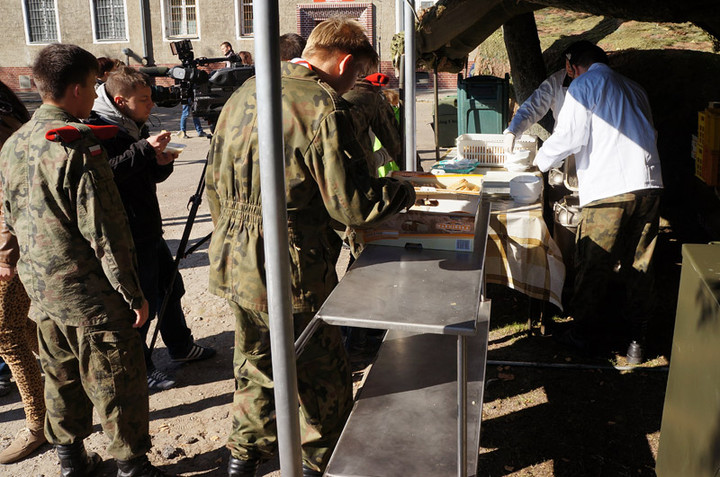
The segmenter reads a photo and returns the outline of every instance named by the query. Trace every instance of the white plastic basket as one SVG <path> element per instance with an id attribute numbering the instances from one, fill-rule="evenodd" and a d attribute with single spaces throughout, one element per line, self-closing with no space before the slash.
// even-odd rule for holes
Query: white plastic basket
<path id="1" fill-rule="evenodd" d="M 505 161 L 504 146 L 504 134 L 463 134 L 458 137 L 456 141 L 457 147 L 457 158 L 478 161 L 480 166 L 502 167 Z M 537 151 L 537 137 L 528 135 L 523 135 L 515 141 L 515 149 L 525 149 L 530 150 L 530 155 L 528 160 L 532 162 Z"/>

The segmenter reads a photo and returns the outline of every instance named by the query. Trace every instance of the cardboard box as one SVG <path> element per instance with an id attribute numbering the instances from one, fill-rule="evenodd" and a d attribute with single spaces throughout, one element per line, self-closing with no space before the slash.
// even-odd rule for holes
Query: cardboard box
<path id="1" fill-rule="evenodd" d="M 476 218 L 482 193 L 483 176 L 475 174 L 447 174 L 437 175 L 423 172 L 393 171 L 390 177 L 413 182 L 416 194 L 416 203 L 410 210 L 402 212 L 371 229 L 357 230 L 357 237 L 360 242 L 403 247 L 408 246 L 417 246 L 430 249 L 473 252 L 476 230 Z M 462 185 L 465 190 L 452 190 Z"/>
<path id="2" fill-rule="evenodd" d="M 473 251 L 476 223 L 476 214 L 451 214 L 419 211 L 412 208 L 408 211 L 400 213 L 372 229 L 358 230 L 358 237 L 362 242 L 402 247 L 409 246 L 419 246 L 429 249 L 461 251 Z"/>

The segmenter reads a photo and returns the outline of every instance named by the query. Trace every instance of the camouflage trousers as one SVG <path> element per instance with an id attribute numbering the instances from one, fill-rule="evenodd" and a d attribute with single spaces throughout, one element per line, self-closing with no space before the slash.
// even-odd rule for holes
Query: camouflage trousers
<path id="1" fill-rule="evenodd" d="M 339 328 L 322 324 L 309 341 L 307 346 L 297 361 L 297 373 L 300 408 L 300 429 L 304 465 L 320 471 L 325 468 L 346 421 L 352 406 L 352 383 L 348 359 L 342 343 Z M 236 317 L 234 368 L 236 387 L 233 400 L 232 429 L 227 445 L 233 457 L 244 460 L 251 459 L 270 459 L 277 449 L 277 438 L 270 343 L 268 314 L 243 308 L 230 300 L 230 305 Z M 296 339 L 315 313 L 299 313 L 294 315 L 295 335 Z"/>
<path id="2" fill-rule="evenodd" d="M 108 451 L 115 459 L 126 460 L 146 454 L 151 446 L 148 427 L 149 411 L 147 377 L 140 337 L 136 329 L 132 328 L 130 318 L 93 326 L 75 327 L 60 324 L 38 312 L 38 334 L 41 363 L 45 374 L 45 399 L 47 408 L 45 424 L 45 434 L 51 444 L 66 445 L 80 441 L 92 433 L 93 406 L 98 413 L 104 431 L 110 442 Z"/>
<path id="3" fill-rule="evenodd" d="M 647 324 L 651 311 L 654 276 L 652 268 L 652 259 L 658 233 L 660 189 L 647 189 L 593 202 L 583 207 L 576 235 L 575 264 L 576 268 L 575 291 L 571 305 L 571 311 L 580 332 L 589 337 L 597 334 L 603 321 L 601 314 L 608 297 L 608 286 L 617 274 L 625 286 L 624 314 L 630 325 L 630 339 L 641 341 L 645 339 Z"/>

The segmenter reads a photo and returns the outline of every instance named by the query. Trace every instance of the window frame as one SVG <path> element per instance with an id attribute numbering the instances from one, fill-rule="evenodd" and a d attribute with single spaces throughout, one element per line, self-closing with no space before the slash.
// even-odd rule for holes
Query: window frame
<path id="1" fill-rule="evenodd" d="M 49 41 L 44 40 L 42 41 L 32 41 L 30 31 L 30 21 L 27 2 L 30 0 L 22 0 L 21 3 L 23 14 L 25 38 L 27 45 L 48 45 L 54 43 L 58 43 L 62 42 L 62 37 L 60 27 L 58 5 L 58 0 L 53 0 L 55 22 L 57 38 Z"/>
<path id="2" fill-rule="evenodd" d="M 91 21 L 93 40 L 94 45 L 95 44 L 129 43 L 129 32 L 127 0 L 122 0 L 124 11 L 124 29 L 125 39 L 98 39 L 96 11 L 97 0 L 89 0 L 91 12 Z"/>
<path id="3" fill-rule="evenodd" d="M 174 35 L 170 35 L 170 28 L 168 22 L 171 16 L 170 14 L 171 0 L 161 0 L 161 16 L 163 36 L 163 41 L 168 42 L 187 39 L 192 40 L 200 40 L 201 36 L 200 15 L 199 0 L 195 0 L 194 8 L 195 8 L 196 34 Z"/>
<path id="4" fill-rule="evenodd" d="M 236 25 L 236 38 L 240 40 L 245 39 L 250 39 L 254 38 L 254 27 L 252 33 L 245 33 L 243 30 L 243 13 L 242 11 L 243 3 L 247 2 L 248 0 L 234 0 L 235 13 Z M 254 0 L 249 0 L 250 5 L 254 21 Z"/>

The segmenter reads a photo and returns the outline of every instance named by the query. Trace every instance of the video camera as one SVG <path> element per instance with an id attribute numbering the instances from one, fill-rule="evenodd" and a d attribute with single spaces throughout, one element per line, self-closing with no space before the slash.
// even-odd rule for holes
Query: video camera
<path id="1" fill-rule="evenodd" d="M 170 43 L 172 53 L 180 59 L 182 65 L 169 68 L 163 67 L 144 67 L 139 70 L 153 77 L 169 77 L 174 79 L 176 84 L 170 87 L 158 86 L 152 86 L 152 98 L 154 103 L 162 107 L 173 107 L 180 103 L 189 105 L 194 116 L 206 119 L 211 124 L 215 123 L 223 106 L 227 101 L 232 93 L 248 79 L 255 74 L 254 66 L 244 66 L 238 57 L 202 58 L 195 58 L 190 40 L 183 40 Z M 197 67 L 209 64 L 230 61 L 230 66 L 209 73 Z"/>

